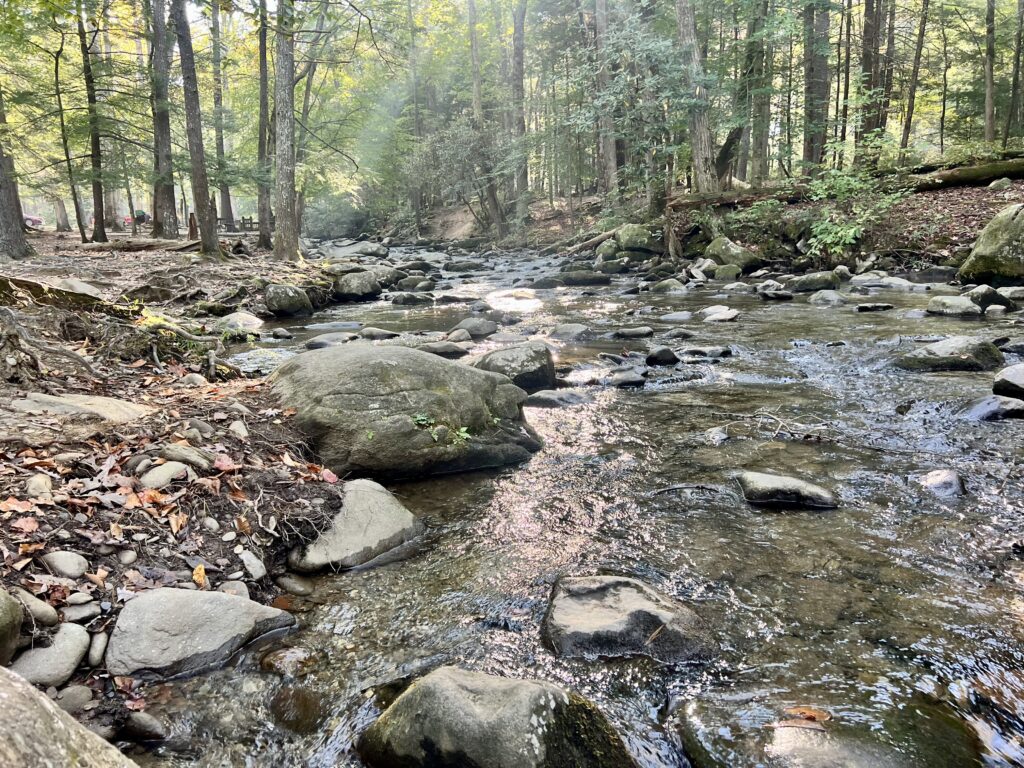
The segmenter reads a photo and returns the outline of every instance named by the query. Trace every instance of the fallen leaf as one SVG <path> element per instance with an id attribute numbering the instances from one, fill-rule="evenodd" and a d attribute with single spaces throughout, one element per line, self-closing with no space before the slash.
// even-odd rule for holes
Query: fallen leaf
<path id="1" fill-rule="evenodd" d="M 282 462 L 287 466 L 295 468 L 305 466 L 300 463 L 293 460 L 288 452 L 284 452 L 282 455 Z"/>
<path id="2" fill-rule="evenodd" d="M 192 577 L 193 582 L 201 589 L 207 589 L 208 586 L 205 568 L 200 562 L 193 570 Z"/>
<path id="3" fill-rule="evenodd" d="M 173 534 L 176 534 L 184 527 L 188 520 L 188 516 L 180 512 L 169 514 L 168 519 Z"/>
<path id="4" fill-rule="evenodd" d="M 251 535 L 252 531 L 251 525 L 244 516 L 237 516 L 235 519 L 236 528 L 242 533 L 246 535 Z"/>
<path id="5" fill-rule="evenodd" d="M 787 714 L 810 721 L 825 722 L 832 720 L 832 715 L 827 711 L 812 707 L 802 706 L 787 707 L 784 711 Z"/>
<path id="6" fill-rule="evenodd" d="M 30 534 L 38 530 L 39 526 L 38 520 L 34 517 L 25 517 L 17 520 L 9 526 L 25 535 Z"/>
<path id="7" fill-rule="evenodd" d="M 323 468 L 321 472 L 321 479 L 325 482 L 331 484 L 337 483 L 339 479 L 337 475 L 329 469 Z"/>
<path id="8" fill-rule="evenodd" d="M 232 458 L 227 454 L 218 454 L 215 459 L 214 466 L 217 470 L 228 472 L 235 471 L 241 467 L 235 464 Z"/>
<path id="9" fill-rule="evenodd" d="M 0 512 L 28 512 L 33 510 L 34 505 L 31 501 L 25 500 L 19 500 L 13 496 L 9 496 L 5 501 L 0 502 Z"/>

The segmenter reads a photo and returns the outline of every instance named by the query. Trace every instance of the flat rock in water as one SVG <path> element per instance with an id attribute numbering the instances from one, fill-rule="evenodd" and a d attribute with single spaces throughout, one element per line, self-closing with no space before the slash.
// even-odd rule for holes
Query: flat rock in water
<path id="1" fill-rule="evenodd" d="M 305 344 L 306 348 L 310 350 L 322 349 L 345 344 L 360 338 L 356 333 L 344 331 L 337 331 L 317 335 L 308 340 Z"/>
<path id="2" fill-rule="evenodd" d="M 134 676 L 142 674 L 169 677 L 194 673 L 225 662 L 239 649 L 268 632 L 291 628 L 296 621 L 289 613 L 225 593 L 168 588 L 161 588 L 140 593 L 123 606 L 112 632 L 106 654 L 107 669 L 111 674 Z"/>
<path id="3" fill-rule="evenodd" d="M 464 330 L 474 339 L 487 337 L 497 332 L 499 327 L 496 322 L 482 318 L 474 317 L 464 319 L 451 330 L 450 333 L 459 330 Z"/>
<path id="4" fill-rule="evenodd" d="M 708 628 L 700 617 L 690 609 L 635 579 L 618 576 L 593 576 L 561 579 L 555 585 L 542 629 L 545 644 L 558 656 L 609 657 L 645 655 L 664 662 L 680 662 L 711 658 L 717 647 Z"/>
<path id="5" fill-rule="evenodd" d="M 786 284 L 786 289 L 792 293 L 809 292 L 813 292 L 825 290 L 839 290 L 841 283 L 839 276 L 831 271 L 822 271 L 799 276 L 789 280 Z"/>
<path id="6" fill-rule="evenodd" d="M 648 353 L 645 361 L 648 366 L 659 366 L 674 365 L 679 362 L 679 358 L 671 348 L 666 346 L 658 346 L 651 349 Z"/>
<path id="7" fill-rule="evenodd" d="M 559 278 L 565 286 L 598 286 L 611 284 L 611 276 L 609 275 L 592 271 L 583 270 L 581 271 L 571 271 L 558 274 Z"/>
<path id="8" fill-rule="evenodd" d="M 641 388 L 645 386 L 646 382 L 646 378 L 635 371 L 630 370 L 617 372 L 611 375 L 608 379 L 607 383 L 611 386 L 618 388 Z"/>
<path id="9" fill-rule="evenodd" d="M 443 666 L 411 684 L 360 738 L 357 747 L 360 757 L 372 768 L 436 768 L 440 766 L 483 766 L 495 768 L 636 768 L 636 763 L 599 709 L 593 703 L 556 685 L 544 681 L 509 679 Z"/>
<path id="10" fill-rule="evenodd" d="M 838 507 L 838 502 L 833 493 L 822 487 L 794 477 L 757 472 L 746 471 L 739 474 L 737 478 L 745 500 L 749 503 L 759 505 L 829 509 Z"/>
<path id="11" fill-rule="evenodd" d="M 578 340 L 589 334 L 590 330 L 586 325 L 574 323 L 556 325 L 548 334 L 550 338 L 569 341 Z"/>
<path id="12" fill-rule="evenodd" d="M 428 342 L 414 347 L 421 351 L 439 356 L 448 359 L 457 359 L 466 356 L 469 351 L 464 347 L 459 344 L 449 341 L 440 341 L 436 342 Z"/>
<path id="13" fill-rule="evenodd" d="M 944 469 L 940 470 L 934 470 L 922 476 L 918 480 L 922 487 L 941 497 L 950 497 L 961 496 L 966 493 L 965 483 L 959 474 L 955 470 Z"/>
<path id="14" fill-rule="evenodd" d="M 845 305 L 848 301 L 847 297 L 837 290 L 828 289 L 818 291 L 812 294 L 808 299 L 808 303 L 817 306 L 840 306 Z"/>
<path id="15" fill-rule="evenodd" d="M 895 361 L 895 366 L 912 371 L 983 371 L 997 369 L 1004 361 L 1003 355 L 991 341 L 965 336 L 956 336 L 933 343 L 902 356 Z"/>
<path id="16" fill-rule="evenodd" d="M 669 313 L 658 318 L 660 322 L 671 323 L 687 322 L 693 319 L 693 313 L 688 311 L 679 311 L 677 312 Z"/>
<path id="17" fill-rule="evenodd" d="M 400 333 L 384 329 L 369 326 L 361 329 L 358 335 L 364 339 L 375 340 L 385 340 L 399 337 Z"/>
<path id="18" fill-rule="evenodd" d="M 343 490 L 343 508 L 334 517 L 330 528 L 322 533 L 311 544 L 293 549 L 288 558 L 289 567 L 299 572 L 310 572 L 329 567 L 350 568 L 363 564 L 413 538 L 420 529 L 419 521 L 384 487 L 370 480 L 360 479 L 345 483 Z"/>
<path id="19" fill-rule="evenodd" d="M 544 390 L 531 394 L 524 404 L 529 407 L 544 408 L 557 408 L 585 404 L 593 402 L 593 398 L 589 395 L 569 389 L 561 390 Z"/>
<path id="20" fill-rule="evenodd" d="M 654 333 L 653 329 L 648 326 L 641 326 L 637 327 L 616 329 L 612 334 L 616 338 L 632 339 L 639 338 L 646 338 L 652 336 Z"/>
<path id="21" fill-rule="evenodd" d="M 1020 399 L 1024 399 L 1024 363 L 1010 366 L 1003 369 L 996 373 L 993 384 L 993 394 Z"/>
<path id="22" fill-rule="evenodd" d="M 974 317 L 983 315 L 983 308 L 966 296 L 934 296 L 929 302 L 926 311 L 930 314 L 949 316 Z"/>
<path id="23" fill-rule="evenodd" d="M 21 653 L 11 666 L 12 670 L 33 684 L 45 686 L 61 686 L 70 678 L 87 653 L 90 642 L 90 635 L 86 629 L 75 623 L 61 623 L 53 636 L 50 646 L 32 648 Z"/>
<path id="24" fill-rule="evenodd" d="M 523 419 L 522 406 L 527 394 L 504 376 L 472 368 L 413 348 L 359 344 L 300 354 L 287 361 L 271 377 L 272 390 L 284 405 L 296 409 L 295 424 L 309 439 L 326 465 L 339 475 L 370 475 L 378 477 L 405 478 L 502 466 L 525 461 L 541 444 Z"/>
<path id="25" fill-rule="evenodd" d="M 137 768 L 136 764 L 112 745 L 80 724 L 48 697 L 18 675 L 0 666 L 0 718 L 4 735 L 0 742 L 0 765 L 16 768 Z"/>
<path id="26" fill-rule="evenodd" d="M 958 412 L 963 418 L 973 421 L 997 421 L 1007 419 L 1024 418 L 1024 400 L 997 395 L 990 395 L 971 401 Z"/>

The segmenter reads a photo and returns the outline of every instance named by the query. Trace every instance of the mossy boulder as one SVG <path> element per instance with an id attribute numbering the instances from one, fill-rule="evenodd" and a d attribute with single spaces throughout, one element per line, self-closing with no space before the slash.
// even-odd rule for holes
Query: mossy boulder
<path id="1" fill-rule="evenodd" d="M 357 747 L 360 756 L 371 768 L 424 768 L 486 766 L 490 768 L 636 768 L 637 764 L 605 717 L 591 701 L 545 681 L 510 679 L 443 666 L 410 685 L 362 736 Z"/>
<path id="2" fill-rule="evenodd" d="M 596 252 L 597 257 L 604 260 L 613 260 L 620 249 L 618 242 L 613 238 L 609 238 L 603 242 L 597 247 Z"/>
<path id="3" fill-rule="evenodd" d="M 714 239 L 707 247 L 704 252 L 705 257 L 720 265 L 734 265 L 739 267 L 742 272 L 748 272 L 756 270 L 762 263 L 761 259 L 750 250 L 735 243 L 726 237 L 721 236 Z"/>
<path id="4" fill-rule="evenodd" d="M 1016 204 L 1001 210 L 981 232 L 970 255 L 958 271 L 959 280 L 966 283 L 986 283 L 994 286 L 1024 284 L 1024 204 Z"/>
<path id="5" fill-rule="evenodd" d="M 636 224 L 625 224 L 616 230 L 614 238 L 622 250 L 634 250 L 655 253 L 663 253 L 663 246 L 660 238 L 656 237 L 647 226 Z"/>

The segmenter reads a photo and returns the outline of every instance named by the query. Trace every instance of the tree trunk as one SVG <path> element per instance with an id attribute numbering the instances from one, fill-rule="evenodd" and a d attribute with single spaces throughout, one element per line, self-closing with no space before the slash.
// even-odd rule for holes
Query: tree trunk
<path id="1" fill-rule="evenodd" d="M 694 186 L 698 193 L 713 193 L 719 190 L 718 179 L 715 170 L 715 160 L 712 135 L 708 117 L 708 99 L 704 84 L 704 71 L 698 51 L 694 10 L 689 0 L 676 0 L 677 22 L 683 68 L 684 89 L 693 93 L 693 102 L 688 106 L 689 126 Z"/>
<path id="2" fill-rule="evenodd" d="M 90 41 L 86 32 L 81 0 L 76 0 L 76 13 L 77 29 L 83 65 L 83 75 L 86 91 L 90 144 L 91 180 L 93 199 L 93 223 L 92 242 L 107 242 L 108 238 L 105 230 L 104 221 L 105 216 L 100 125 L 91 49 L 96 37 L 95 30 Z"/>
<path id="3" fill-rule="evenodd" d="M 749 180 L 756 187 L 769 177 L 769 164 L 768 157 L 771 116 L 771 55 L 762 39 L 754 62 L 753 83 L 753 92 L 751 100 L 751 141 L 749 171 Z M 758 12 L 763 21 L 769 17 L 769 0 L 762 0 Z M 760 27 L 763 33 L 764 21 Z"/>
<path id="4" fill-rule="evenodd" d="M 199 90 L 191 34 L 185 7 L 185 0 L 171 0 L 171 14 L 177 39 L 181 63 L 187 135 L 189 149 L 192 193 L 199 234 L 201 252 L 208 256 L 220 256 L 221 251 L 217 234 L 216 218 L 210 203 L 209 187 L 202 131 L 202 122 Z"/>
<path id="5" fill-rule="evenodd" d="M 1024 43 L 1024 0 L 1018 0 L 1016 32 L 1014 47 L 1014 54 L 1011 89 L 1011 100 L 1005 121 L 1001 148 L 1006 149 L 1010 135 L 1020 116 L 1021 100 L 1020 87 L 1021 81 L 1022 47 Z"/>
<path id="6" fill-rule="evenodd" d="M 223 102 L 224 80 L 222 61 L 223 52 L 220 27 L 221 4 L 220 0 L 211 0 L 210 10 L 211 21 L 212 67 L 216 163 L 216 178 L 219 192 L 220 206 L 220 217 L 224 221 L 226 230 L 234 231 L 234 219 L 229 185 L 227 179 L 227 175 L 224 130 L 224 106 Z"/>
<path id="7" fill-rule="evenodd" d="M 514 126 L 516 141 L 516 227 L 523 227 L 528 216 L 529 205 L 528 172 L 528 155 L 526 140 L 525 93 L 524 87 L 525 69 L 525 20 L 527 8 L 527 0 L 517 0 L 513 15 L 512 95 L 514 114 Z"/>
<path id="8" fill-rule="evenodd" d="M 939 126 L 939 139 L 940 155 L 944 155 L 945 145 L 945 134 L 948 98 L 948 75 L 951 65 L 948 52 L 948 36 L 946 24 L 945 5 L 941 6 L 940 26 L 942 42 L 942 51 L 943 65 L 941 95 L 941 102 Z"/>
<path id="9" fill-rule="evenodd" d="M 76 218 L 76 222 L 82 243 L 88 242 L 85 220 L 75 180 L 64 108 L 60 72 L 60 66 L 65 44 L 65 34 L 63 30 L 58 28 L 60 36 L 60 47 L 53 53 L 54 63 L 54 89 L 57 107 L 62 148 L 68 182 Z"/>
<path id="10" fill-rule="evenodd" d="M 280 258 L 293 261 L 301 259 L 299 250 L 295 203 L 295 130 L 294 107 L 295 64 L 294 57 L 295 33 L 294 0 L 279 0 L 276 36 L 275 111 L 276 121 L 275 136 L 276 158 L 276 193 L 275 197 L 276 225 L 274 240 L 275 254 Z"/>
<path id="11" fill-rule="evenodd" d="M 908 88 L 907 105 L 900 145 L 899 163 L 902 164 L 911 134 L 919 77 L 921 60 L 924 46 L 929 6 L 929 0 L 922 0 L 922 5 L 918 28 L 915 50 Z"/>
<path id="12" fill-rule="evenodd" d="M 175 239 L 180 235 L 175 200 L 169 94 L 170 68 L 173 43 L 167 28 L 167 17 L 166 0 L 152 0 L 151 17 L 151 107 L 154 131 L 154 169 L 152 238 Z"/>
<path id="13" fill-rule="evenodd" d="M 878 121 L 879 128 L 882 135 L 886 131 L 891 102 L 894 77 L 895 63 L 896 0 L 890 0 L 888 8 L 887 39 L 885 58 L 885 67 L 882 79 L 882 97 Z"/>
<path id="14" fill-rule="evenodd" d="M 56 229 L 57 232 L 70 232 L 72 231 L 67 211 L 63 198 L 58 197 L 53 200 Z"/>
<path id="15" fill-rule="evenodd" d="M 984 138 L 986 142 L 994 142 L 996 137 L 995 126 L 995 82 L 994 77 L 995 55 L 995 0 L 986 0 L 984 77 L 985 83 L 984 118 Z"/>
<path id="16" fill-rule="evenodd" d="M 851 31 L 853 19 L 852 10 L 852 0 L 847 0 L 845 11 L 846 28 L 844 45 L 845 53 L 845 62 L 843 78 L 842 107 L 840 119 L 840 146 L 837 163 L 837 168 L 842 169 L 844 164 L 845 146 L 847 139 L 849 116 L 849 101 L 851 78 L 852 60 Z"/>
<path id="17" fill-rule="evenodd" d="M 34 253 L 26 238 L 23 214 L 17 189 L 13 158 L 7 154 L 6 141 L 6 115 L 3 108 L 2 93 L 0 93 L 0 260 L 25 258 Z"/>
<path id="18" fill-rule="evenodd" d="M 475 0 L 468 0 L 467 11 L 468 32 L 470 45 L 472 85 L 473 89 L 472 102 L 472 116 L 474 128 L 478 131 L 485 131 L 482 95 L 482 79 L 481 75 L 477 26 L 477 12 Z M 503 209 L 498 198 L 496 180 L 488 162 L 483 157 L 476 165 L 479 178 L 483 183 L 483 189 L 480 195 L 480 202 L 495 229 L 499 239 L 505 238 L 508 233 Z"/>
<path id="19" fill-rule="evenodd" d="M 829 2 L 817 0 L 807 4 L 804 9 L 804 63 L 805 85 L 803 155 L 804 171 L 812 174 L 823 161 L 827 132 L 830 80 L 828 71 L 829 37 Z"/>
<path id="20" fill-rule="evenodd" d="M 258 34 L 259 80 L 258 156 L 257 197 L 258 234 L 257 247 L 267 249 L 273 248 L 270 222 L 272 216 L 270 187 L 272 171 L 269 158 L 269 144 L 271 128 L 269 100 L 269 75 L 267 41 L 268 31 L 267 5 L 265 0 L 258 0 L 259 27 Z"/>
<path id="21" fill-rule="evenodd" d="M 612 114 L 606 109 L 601 111 L 598 121 L 598 152 L 601 165 L 604 190 L 613 206 L 617 206 L 619 198 L 618 175 L 614 122 Z M 602 93 L 607 93 L 610 83 L 607 58 L 605 47 L 608 34 L 608 0 L 595 0 L 595 50 L 597 57 L 597 74 L 598 86 Z"/>

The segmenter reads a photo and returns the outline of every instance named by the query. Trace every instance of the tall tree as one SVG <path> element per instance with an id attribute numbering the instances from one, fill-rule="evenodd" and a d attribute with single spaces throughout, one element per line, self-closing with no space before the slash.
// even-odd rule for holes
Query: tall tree
<path id="1" fill-rule="evenodd" d="M 1002 141 L 1002 148 L 1006 149 L 1011 132 L 1015 125 L 1019 125 L 1022 96 L 1020 92 L 1021 82 L 1022 50 L 1024 43 L 1024 0 L 1018 0 L 1017 9 L 1016 29 L 1014 45 L 1013 66 L 1011 81 L 1011 99 L 1005 120 Z"/>
<path id="2" fill-rule="evenodd" d="M 911 135 L 915 108 L 921 62 L 925 40 L 929 6 L 929 0 L 922 0 L 922 4 L 918 27 L 914 55 L 908 87 L 906 112 L 900 144 L 900 155 L 899 160 L 902 164 L 905 151 L 909 145 L 909 140 Z"/>
<path id="3" fill-rule="evenodd" d="M 8 153 L 7 119 L 3 104 L 3 94 L 0 90 L 0 260 L 25 258 L 34 253 L 26 238 L 23 216 L 18 192 L 13 159 Z"/>
<path id="4" fill-rule="evenodd" d="M 804 70 L 805 78 L 803 159 L 805 172 L 812 172 L 822 163 L 827 135 L 827 121 L 829 100 L 830 76 L 828 70 L 830 8 L 828 0 L 814 0 L 804 5 Z"/>
<path id="5" fill-rule="evenodd" d="M 601 165 L 604 190 L 613 204 L 617 204 L 619 195 L 618 165 L 617 159 L 614 121 L 611 109 L 605 108 L 600 110 L 598 121 L 598 152 Z M 606 50 L 608 34 L 608 0 L 595 0 L 595 48 L 598 59 L 598 86 L 603 94 L 608 94 L 610 83 L 608 54 Z"/>
<path id="6" fill-rule="evenodd" d="M 87 99 L 87 109 L 90 143 L 91 180 L 93 200 L 93 228 L 91 238 L 93 242 L 108 242 L 105 228 L 105 209 L 101 131 L 96 85 L 93 66 L 93 49 L 99 31 L 94 27 L 88 34 L 85 25 L 85 16 L 81 0 L 76 0 L 76 22 L 83 67 L 83 76 Z"/>
<path id="7" fill-rule="evenodd" d="M 211 32 L 214 120 L 217 181 L 219 193 L 219 211 L 225 227 L 230 230 L 234 230 L 234 219 L 230 189 L 227 177 L 224 124 L 225 120 L 224 93 L 224 77 L 222 61 L 223 51 L 221 32 L 221 0 L 211 0 Z"/>
<path id="8" fill-rule="evenodd" d="M 522 228 L 528 216 L 529 196 L 528 183 L 528 151 L 526 145 L 526 121 L 524 80 L 525 76 L 525 25 L 527 6 L 527 0 L 517 0 L 513 15 L 512 95 L 514 114 L 514 133 L 517 140 L 516 156 L 516 225 Z"/>
<path id="9" fill-rule="evenodd" d="M 985 33 L 984 78 L 985 87 L 984 108 L 984 138 L 986 142 L 994 142 L 996 137 L 995 120 L 995 78 L 994 74 L 995 62 L 995 38 L 996 34 L 995 21 L 995 0 L 986 0 Z"/>
<path id="10" fill-rule="evenodd" d="M 477 11 L 475 0 L 468 0 L 467 11 L 467 22 L 471 56 L 472 98 L 472 118 L 474 129 L 479 132 L 485 131 L 485 120 L 482 93 L 482 80 L 477 23 Z M 496 176 L 487 156 L 480 156 L 476 163 L 479 183 L 482 187 L 481 200 L 488 217 L 500 239 L 506 237 L 508 233 L 505 213 L 498 197 Z"/>
<path id="11" fill-rule="evenodd" d="M 189 149 L 193 202 L 199 230 L 201 252 L 208 256 L 220 256 L 221 252 L 218 238 L 216 217 L 211 202 L 202 131 L 201 103 L 191 33 L 185 6 L 186 0 L 171 0 L 171 15 L 178 44 L 181 65 L 186 119 L 186 131 Z"/>
<path id="12" fill-rule="evenodd" d="M 179 231 L 175 200 L 169 90 L 172 42 L 167 26 L 166 0 L 152 0 L 149 12 L 151 35 L 150 71 L 151 75 L 151 108 L 153 123 L 154 169 L 153 196 L 153 217 L 151 235 L 155 238 L 177 238 Z"/>
<path id="13" fill-rule="evenodd" d="M 258 0 L 258 44 L 259 90 L 257 194 L 258 236 L 257 247 L 269 249 L 273 247 L 271 232 L 271 167 L 269 159 L 269 150 L 271 127 L 269 97 L 268 37 L 268 17 L 266 0 Z"/>
<path id="14" fill-rule="evenodd" d="M 693 94 L 692 103 L 688 106 L 690 143 L 694 185 L 698 193 L 712 193 L 720 191 L 716 172 L 712 133 L 708 115 L 708 96 L 704 82 L 705 78 L 697 42 L 695 15 L 690 0 L 676 0 L 677 25 L 686 90 Z"/>
<path id="15" fill-rule="evenodd" d="M 276 221 L 274 252 L 280 259 L 299 260 L 298 223 L 296 219 L 294 86 L 295 82 L 295 13 L 294 0 L 279 0 L 278 5 L 276 40 L 275 107 L 276 191 L 275 199 Z"/>

